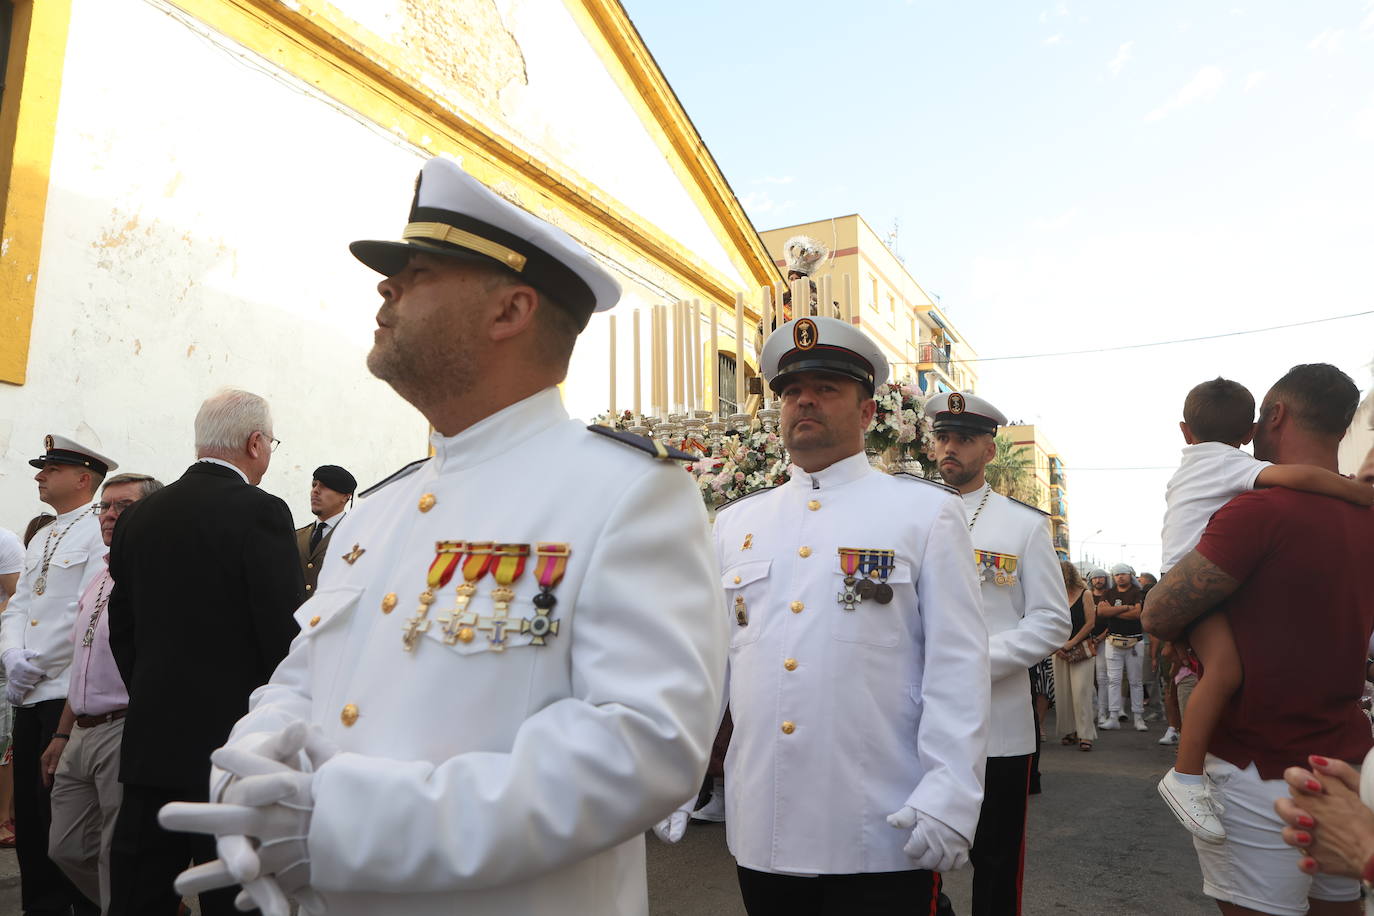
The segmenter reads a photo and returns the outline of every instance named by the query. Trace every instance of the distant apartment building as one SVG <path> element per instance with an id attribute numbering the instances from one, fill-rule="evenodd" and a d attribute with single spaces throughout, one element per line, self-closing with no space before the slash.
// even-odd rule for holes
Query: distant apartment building
<path id="1" fill-rule="evenodd" d="M 1069 530 L 1065 472 L 1062 459 L 1043 433 L 1033 424 L 1014 424 L 1003 427 L 998 436 L 1004 436 L 1012 442 L 1013 450 L 1020 448 L 1028 449 L 1030 464 L 1027 470 L 1031 480 L 1034 499 L 1028 501 L 1050 515 L 1050 530 L 1055 550 L 1061 559 L 1069 559 Z"/>
<path id="2" fill-rule="evenodd" d="M 846 275 L 857 324 L 876 341 L 892 364 L 893 379 L 912 378 L 926 394 L 957 390 L 974 391 L 977 383 L 976 363 L 966 361 L 977 356 L 937 303 L 912 276 L 905 265 L 860 215 L 854 214 L 767 230 L 760 233 L 766 247 L 778 266 L 783 266 L 783 246 L 793 235 L 811 236 L 830 248 L 830 257 L 813 279 L 830 275 L 833 300 L 843 302 Z"/>

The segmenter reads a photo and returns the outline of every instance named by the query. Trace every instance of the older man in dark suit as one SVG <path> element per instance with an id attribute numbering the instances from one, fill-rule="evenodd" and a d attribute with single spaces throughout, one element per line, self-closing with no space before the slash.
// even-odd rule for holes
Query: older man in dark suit
<path id="1" fill-rule="evenodd" d="M 282 500 L 258 489 L 275 444 L 267 401 L 247 391 L 225 390 L 206 400 L 195 419 L 196 461 L 179 480 L 131 507 L 114 530 L 109 569 L 115 582 L 108 608 L 111 648 L 130 695 L 119 770 L 125 796 L 112 840 L 110 914 L 175 914 L 179 902 L 172 880 L 189 862 L 215 859 L 213 840 L 165 831 L 155 821 L 159 807 L 173 800 L 207 800 L 211 751 L 224 743 L 234 722 L 247 711 L 249 694 L 269 678 L 298 629 L 292 614 L 305 596 L 290 512 Z M 201 896 L 201 913 L 234 913 L 233 893 L 222 891 Z"/>
<path id="2" fill-rule="evenodd" d="M 345 517 L 357 486 L 356 480 L 350 472 L 338 465 L 323 465 L 314 470 L 310 494 L 311 510 L 317 521 L 296 530 L 296 541 L 305 582 L 306 597 L 314 592 L 318 577 L 335 530 Z"/>

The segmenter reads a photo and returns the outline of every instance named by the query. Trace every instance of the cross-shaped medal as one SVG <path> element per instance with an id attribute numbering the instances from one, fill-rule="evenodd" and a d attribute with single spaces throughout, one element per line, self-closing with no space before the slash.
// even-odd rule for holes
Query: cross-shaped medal
<path id="1" fill-rule="evenodd" d="M 356 543 L 350 551 L 341 556 L 349 565 L 352 565 L 367 551 Z"/>

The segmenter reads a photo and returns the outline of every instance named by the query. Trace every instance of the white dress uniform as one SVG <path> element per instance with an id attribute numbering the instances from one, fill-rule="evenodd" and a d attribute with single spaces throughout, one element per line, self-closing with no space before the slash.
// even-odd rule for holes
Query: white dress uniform
<path id="1" fill-rule="evenodd" d="M 93 502 L 60 514 L 55 520 L 35 535 L 26 549 L 24 563 L 16 589 L 0 618 L 0 656 L 13 649 L 37 652 L 27 663 L 43 670 L 45 676 L 23 696 L 23 707 L 50 700 L 64 700 L 67 694 L 73 647 L 71 633 L 81 595 L 105 567 L 99 560 L 106 552 Z M 102 477 L 119 467 L 113 460 L 71 439 L 49 433 L 45 438 L 45 454 L 28 462 L 39 470 L 51 464 L 88 468 Z"/>
<path id="2" fill-rule="evenodd" d="M 318 590 L 296 613 L 302 631 L 269 684 L 258 690 L 229 742 L 302 719 L 317 726 L 342 749 L 314 775 L 315 807 L 308 840 L 312 883 L 333 914 L 647 914 L 643 833 L 699 786 L 710 750 L 723 681 L 726 635 L 706 515 L 693 483 L 680 467 L 591 432 L 566 416 L 556 389 L 546 389 L 449 438 L 433 437 L 434 458 L 359 504 L 339 527 L 323 568 Z M 454 614 L 462 570 L 437 595 L 409 652 L 402 643 L 441 540 L 530 545 L 531 555 L 504 616 L 493 602 L 493 572 L 478 581 L 466 616 Z M 537 624 L 537 543 L 565 543 L 571 553 L 546 624 Z"/>
<path id="3" fill-rule="evenodd" d="M 72 630 L 77 615 L 79 599 L 87 586 L 103 569 L 100 559 L 106 551 L 92 502 L 64 513 L 36 534 L 26 549 L 24 563 L 15 594 L 0 617 L 0 654 L 11 648 L 29 649 L 39 654 L 28 661 L 43 670 L 46 676 L 24 697 L 24 705 L 66 697 L 73 651 Z M 34 589 L 40 578 L 44 579 L 41 596 Z"/>
<path id="4" fill-rule="evenodd" d="M 1070 638 L 1070 616 L 1059 561 L 1051 543 L 1044 513 L 994 492 L 986 485 L 962 497 L 968 521 L 979 515 L 970 533 L 988 631 L 992 691 L 988 757 L 1000 757 L 1033 754 L 1037 743 L 1027 670 L 1061 647 Z"/>
<path id="5" fill-rule="evenodd" d="M 730 706 L 735 728 L 726 762 L 727 834 L 730 851 L 744 868 L 775 873 L 838 874 L 908 870 L 914 866 L 903 850 L 910 831 L 891 828 L 884 817 L 906 805 L 943 822 L 971 842 L 981 804 L 989 688 L 986 629 L 980 616 L 966 527 L 959 501 L 940 485 L 878 473 L 861 452 L 811 475 L 794 466 L 788 483 L 725 507 L 716 518 L 715 534 L 730 618 Z M 849 611 L 837 600 L 845 588 L 839 548 L 894 550 L 890 604 L 866 598 Z"/>

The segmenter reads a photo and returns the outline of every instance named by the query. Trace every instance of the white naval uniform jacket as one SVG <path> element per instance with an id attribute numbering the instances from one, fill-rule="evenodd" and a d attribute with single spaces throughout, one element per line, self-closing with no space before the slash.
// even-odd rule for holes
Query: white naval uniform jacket
<path id="1" fill-rule="evenodd" d="M 39 654 L 29 662 L 44 670 L 45 676 L 24 698 L 22 706 L 43 701 L 66 698 L 74 647 L 72 633 L 80 598 L 89 584 L 105 568 L 100 559 L 106 551 L 98 521 L 89 503 L 61 515 L 35 535 L 26 549 L 25 559 L 16 590 L 0 618 L 0 654 L 11 648 L 26 648 Z M 43 595 L 34 594 L 34 586 L 42 574 L 44 550 L 52 546 Z"/>
<path id="2" fill-rule="evenodd" d="M 647 914 L 643 833 L 699 787 L 712 743 L 723 684 L 726 636 L 706 514 L 693 481 L 681 467 L 593 433 L 567 416 L 556 389 L 546 389 L 449 438 L 433 436 L 434 459 L 358 504 L 334 535 L 315 595 L 296 612 L 302 631 L 269 683 L 256 691 L 229 741 L 298 720 L 311 721 L 342 749 L 314 775 L 315 808 L 308 839 L 312 882 L 332 914 L 588 914 Z M 402 649 L 402 628 L 416 610 L 438 540 L 568 543 L 572 551 L 551 616 L 560 626 L 543 647 L 511 627 L 506 651 L 493 651 L 485 631 L 468 643 L 445 644 L 440 621 L 453 606 L 461 571 L 441 590 L 413 652 Z M 510 618 L 533 618 L 536 559 L 532 554 L 510 605 Z M 491 574 L 480 582 L 469 610 L 492 615 Z"/>
<path id="3" fill-rule="evenodd" d="M 714 532 L 727 600 L 730 640 L 729 694 L 734 730 L 726 762 L 727 839 L 740 866 L 761 871 L 806 874 L 841 874 L 909 870 L 914 866 L 902 849 L 911 832 L 887 825 L 885 817 L 907 804 L 973 840 L 981 804 L 989 688 L 986 633 L 969 556 L 971 548 L 959 500 L 939 485 L 882 474 L 859 453 L 811 475 L 794 466 L 788 483 L 720 510 Z M 844 586 L 838 551 L 840 547 L 895 550 L 891 604 L 867 600 L 846 612 L 837 599 Z M 748 623 L 740 626 L 738 598 Z"/>
<path id="4" fill-rule="evenodd" d="M 995 757 L 1034 754 L 1036 742 L 1028 669 L 1059 649 L 1071 636 L 1071 620 L 1060 564 L 1050 539 L 1044 514 L 990 490 L 985 486 L 963 496 L 964 507 L 971 522 L 985 493 L 989 496 L 970 534 L 975 550 L 975 564 L 980 577 L 983 609 L 988 631 L 992 688 L 988 756 Z M 998 569 L 993 558 L 980 565 L 976 561 L 977 551 L 1014 558 L 1015 570 Z"/>

